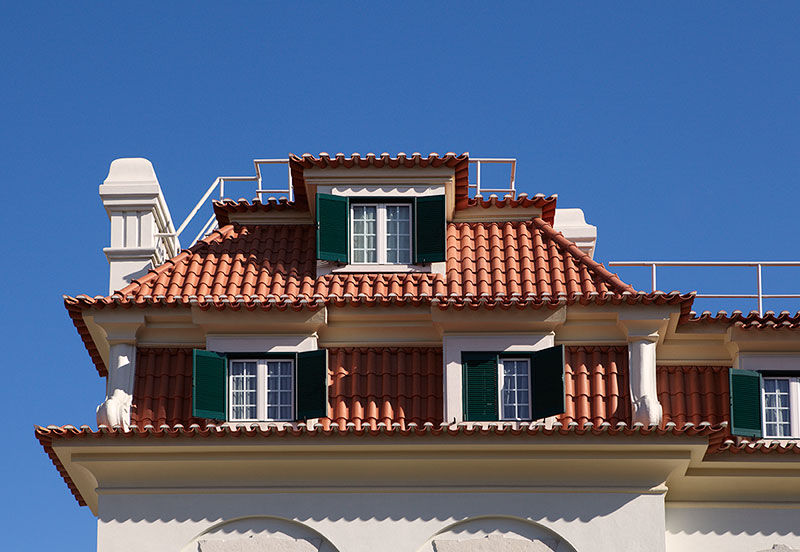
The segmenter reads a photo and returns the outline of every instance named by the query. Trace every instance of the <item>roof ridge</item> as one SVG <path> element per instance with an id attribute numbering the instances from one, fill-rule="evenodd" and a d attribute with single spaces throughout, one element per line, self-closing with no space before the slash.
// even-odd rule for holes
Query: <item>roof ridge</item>
<path id="1" fill-rule="evenodd" d="M 596 261 L 578 247 L 575 243 L 564 236 L 562 232 L 558 231 L 546 221 L 540 217 L 535 217 L 530 221 L 549 238 L 572 256 L 579 262 L 594 272 L 601 278 L 608 283 L 619 288 L 623 291 L 635 293 L 643 293 L 636 290 L 630 285 L 622 281 L 617 274 L 611 272 L 605 268 L 603 264 Z"/>

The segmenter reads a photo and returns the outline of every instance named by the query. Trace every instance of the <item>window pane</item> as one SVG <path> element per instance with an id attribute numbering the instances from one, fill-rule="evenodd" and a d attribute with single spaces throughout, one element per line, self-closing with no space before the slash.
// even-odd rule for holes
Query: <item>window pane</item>
<path id="1" fill-rule="evenodd" d="M 410 206 L 406 205 L 396 206 L 386 206 L 387 219 L 386 226 L 386 240 L 387 262 L 394 263 L 409 263 L 411 259 L 410 234 Z"/>
<path id="2" fill-rule="evenodd" d="M 351 211 L 352 221 L 352 258 L 354 263 L 362 263 L 377 262 L 376 235 L 377 237 L 377 207 L 365 205 L 354 205 Z"/>
<path id="3" fill-rule="evenodd" d="M 788 379 L 782 378 L 764 378 L 764 405 L 765 437 L 786 437 L 791 435 L 789 392 L 790 383 Z"/>
<path id="4" fill-rule="evenodd" d="M 277 360 L 275 361 L 267 361 L 266 396 L 266 410 L 268 420 L 274 420 L 287 421 L 292 419 L 293 403 L 293 362 Z"/>
<path id="5" fill-rule="evenodd" d="M 230 365 L 231 412 L 231 416 L 233 420 L 251 420 L 257 418 L 257 363 L 248 361 L 233 361 Z"/>
<path id="6" fill-rule="evenodd" d="M 503 384 L 502 403 L 502 415 L 504 419 L 523 420 L 530 418 L 530 411 L 528 377 L 528 362 L 525 360 L 504 360 L 502 364 L 502 380 Z"/>

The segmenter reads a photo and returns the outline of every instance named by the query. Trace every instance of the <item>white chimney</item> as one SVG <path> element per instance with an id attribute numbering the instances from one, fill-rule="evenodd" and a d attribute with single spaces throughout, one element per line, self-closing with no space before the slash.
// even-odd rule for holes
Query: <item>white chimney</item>
<path id="1" fill-rule="evenodd" d="M 584 214 L 582 210 L 577 208 L 571 208 L 569 209 L 556 209 L 554 224 L 554 229 L 562 233 L 568 239 L 572 241 L 584 252 L 593 258 L 597 237 L 597 227 L 586 223 Z"/>
<path id="2" fill-rule="evenodd" d="M 99 187 L 99 193 L 111 222 L 110 246 L 103 249 L 110 266 L 109 294 L 121 289 L 134 279 L 146 274 L 149 269 L 162 263 L 179 252 L 180 247 L 172 220 L 151 162 L 143 158 L 122 158 L 112 161 L 106 180 Z"/>

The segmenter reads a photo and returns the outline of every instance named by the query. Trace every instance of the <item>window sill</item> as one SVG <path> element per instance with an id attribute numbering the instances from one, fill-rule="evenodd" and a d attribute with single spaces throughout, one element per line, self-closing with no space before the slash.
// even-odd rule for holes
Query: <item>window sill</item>
<path id="1" fill-rule="evenodd" d="M 345 273 L 444 273 L 446 263 L 429 263 L 416 265 L 414 264 L 347 264 L 343 265 L 325 261 L 318 261 L 317 266 L 317 275 Z"/>

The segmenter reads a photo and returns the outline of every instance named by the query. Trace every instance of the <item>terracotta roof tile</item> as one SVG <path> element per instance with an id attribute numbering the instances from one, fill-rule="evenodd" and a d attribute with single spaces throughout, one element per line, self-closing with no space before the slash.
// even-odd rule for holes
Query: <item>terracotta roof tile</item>
<path id="1" fill-rule="evenodd" d="M 333 422 L 344 427 L 351 422 L 358 426 L 382 423 L 421 424 L 429 422 L 438 424 L 442 422 L 442 375 L 443 365 L 441 348 L 421 347 L 397 348 L 329 348 L 329 401 Z M 199 423 L 205 422 L 192 416 L 192 348 L 138 348 L 137 363 L 131 423 L 139 427 Z"/>
<path id="2" fill-rule="evenodd" d="M 673 422 L 679 426 L 689 423 L 696 425 L 705 422 L 715 425 L 730 421 L 730 402 L 728 372 L 730 368 L 723 366 L 657 366 L 657 385 L 659 400 L 663 409 L 663 423 Z"/>
<path id="3" fill-rule="evenodd" d="M 554 223 L 557 200 L 557 195 L 546 196 L 543 194 L 538 194 L 531 196 L 525 193 L 521 193 L 514 197 L 507 195 L 501 198 L 494 194 L 487 197 L 480 195 L 470 198 L 460 204 L 459 208 L 471 207 L 492 208 L 524 208 L 533 207 L 540 208 L 542 212 L 541 218 L 550 225 Z"/>
<path id="4" fill-rule="evenodd" d="M 628 380 L 628 352 L 626 346 L 566 346 L 565 372 L 566 412 L 558 417 L 558 421 L 566 424 L 576 422 L 580 425 L 591 423 L 598 425 L 605 423 L 615 424 L 631 422 L 630 395 Z"/>
<path id="5" fill-rule="evenodd" d="M 733 325 L 745 329 L 800 329 L 800 312 L 793 314 L 788 311 L 782 311 L 777 314 L 773 311 L 768 311 L 762 315 L 756 311 L 752 311 L 746 315 L 737 310 L 729 314 L 725 311 L 718 311 L 715 315 L 708 311 L 704 311 L 700 314 L 691 312 L 683 319 L 682 323 L 705 324 L 720 324 L 728 326 Z"/>
<path id="6" fill-rule="evenodd" d="M 429 273 L 339 273 L 316 276 L 315 231 L 313 225 L 231 225 L 225 226 L 109 297 L 64 297 L 74 321 L 79 308 L 102 308 L 197 305 L 200 309 L 315 309 L 325 305 L 435 305 L 442 309 L 492 309 L 556 307 L 567 304 L 675 304 L 688 313 L 694 294 L 637 292 L 587 255 L 540 217 L 529 221 L 450 223 L 447 229 L 445 274 Z M 87 331 L 81 336 L 90 339 Z"/>

